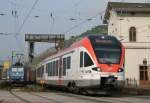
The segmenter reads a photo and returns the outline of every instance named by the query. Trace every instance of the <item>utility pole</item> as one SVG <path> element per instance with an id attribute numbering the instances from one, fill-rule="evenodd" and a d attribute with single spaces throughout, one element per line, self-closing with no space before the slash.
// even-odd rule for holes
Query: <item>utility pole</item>
<path id="1" fill-rule="evenodd" d="M 11 59 L 11 65 L 13 65 L 14 53 L 16 51 L 12 51 L 12 59 L 11 57 L 12 61 Z"/>
<path id="2" fill-rule="evenodd" d="M 32 61 L 34 58 L 34 42 L 29 42 L 29 53 L 28 58 L 29 56 L 29 62 L 33 62 Z"/>

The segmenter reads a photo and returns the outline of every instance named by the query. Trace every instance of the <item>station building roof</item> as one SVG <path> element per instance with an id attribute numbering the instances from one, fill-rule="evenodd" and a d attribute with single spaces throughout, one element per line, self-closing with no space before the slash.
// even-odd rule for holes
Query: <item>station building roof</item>
<path id="1" fill-rule="evenodd" d="M 103 22 L 106 23 L 107 23 L 108 18 L 109 20 L 110 15 L 110 11 L 113 10 L 117 12 L 118 13 L 125 13 L 129 12 L 140 13 L 150 13 L 150 3 L 135 3 L 121 2 L 108 2 L 108 3 L 105 13 Z"/>

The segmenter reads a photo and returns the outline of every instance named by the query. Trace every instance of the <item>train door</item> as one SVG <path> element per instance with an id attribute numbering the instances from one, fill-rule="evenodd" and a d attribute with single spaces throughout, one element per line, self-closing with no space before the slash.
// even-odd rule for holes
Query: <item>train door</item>
<path id="1" fill-rule="evenodd" d="M 60 56 L 59 61 L 59 65 L 58 69 L 59 67 L 58 74 L 58 83 L 56 84 L 61 85 L 62 83 L 62 68 L 63 70 L 62 65 L 62 56 Z"/>
<path id="2" fill-rule="evenodd" d="M 140 68 L 139 72 L 140 70 L 140 85 L 143 86 L 147 86 L 148 84 L 148 70 L 147 66 L 141 65 L 143 66 L 140 66 L 139 70 Z"/>
<path id="3" fill-rule="evenodd" d="M 81 75 L 82 75 L 82 74 L 90 76 L 89 74 L 91 74 L 91 68 L 93 67 L 90 67 L 94 65 L 94 64 L 92 60 L 88 54 L 89 53 L 81 51 L 80 54 L 80 67 L 81 71 L 80 69 L 81 73 L 80 71 Z"/>

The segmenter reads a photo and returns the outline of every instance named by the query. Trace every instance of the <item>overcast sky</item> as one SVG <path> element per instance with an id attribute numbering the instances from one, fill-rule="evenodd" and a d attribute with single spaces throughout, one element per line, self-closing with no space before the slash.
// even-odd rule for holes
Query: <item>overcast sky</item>
<path id="1" fill-rule="evenodd" d="M 29 33 L 41 33 L 48 34 L 52 33 L 57 34 L 65 34 L 66 38 L 68 38 L 73 35 L 78 35 L 83 32 L 94 27 L 95 26 L 102 24 L 101 15 L 103 15 L 108 1 L 120 1 L 141 2 L 146 2 L 150 1 L 150 0 L 0 0 L 0 14 L 5 14 L 4 16 L 0 15 L 0 33 L 8 34 L 10 35 L 0 35 L 0 61 L 4 59 L 10 59 L 12 50 L 23 52 L 27 54 L 27 49 L 28 51 L 27 44 L 24 40 L 24 34 Z M 51 44 L 41 43 L 37 43 L 36 46 L 35 52 L 36 54 L 43 51 L 47 48 L 51 46 Z M 86 20 L 90 18 L 92 18 L 92 20 Z M 74 20 L 70 20 L 71 18 L 76 19 Z M 17 37 L 13 35 L 18 34 Z M 87 21 L 83 23 L 82 24 L 83 21 Z M 81 22 L 81 25 L 77 25 L 80 24 Z M 34 2 L 37 1 L 36 3 Z"/>

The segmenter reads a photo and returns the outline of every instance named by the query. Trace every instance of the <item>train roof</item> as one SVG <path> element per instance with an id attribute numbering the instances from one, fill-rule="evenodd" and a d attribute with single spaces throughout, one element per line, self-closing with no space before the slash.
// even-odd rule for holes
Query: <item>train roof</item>
<path id="1" fill-rule="evenodd" d="M 110 35 L 102 34 L 99 34 L 95 35 L 89 35 L 86 37 L 91 38 L 95 38 L 108 39 L 115 39 L 115 37 Z"/>
<path id="2" fill-rule="evenodd" d="M 61 56 L 63 53 L 68 51 L 68 52 L 75 48 L 80 47 L 78 46 L 83 46 L 83 45 L 85 41 L 85 40 L 89 39 L 88 40 L 95 38 L 97 38 L 105 40 L 111 40 L 109 39 L 117 41 L 117 39 L 113 36 L 108 35 L 104 34 L 96 34 L 98 35 L 93 34 L 95 35 L 90 35 L 86 36 L 75 42 L 71 45 L 69 47 L 65 48 L 62 50 L 51 56 L 50 56 L 42 61 L 43 62 L 53 58 L 56 58 L 57 56 Z"/>

